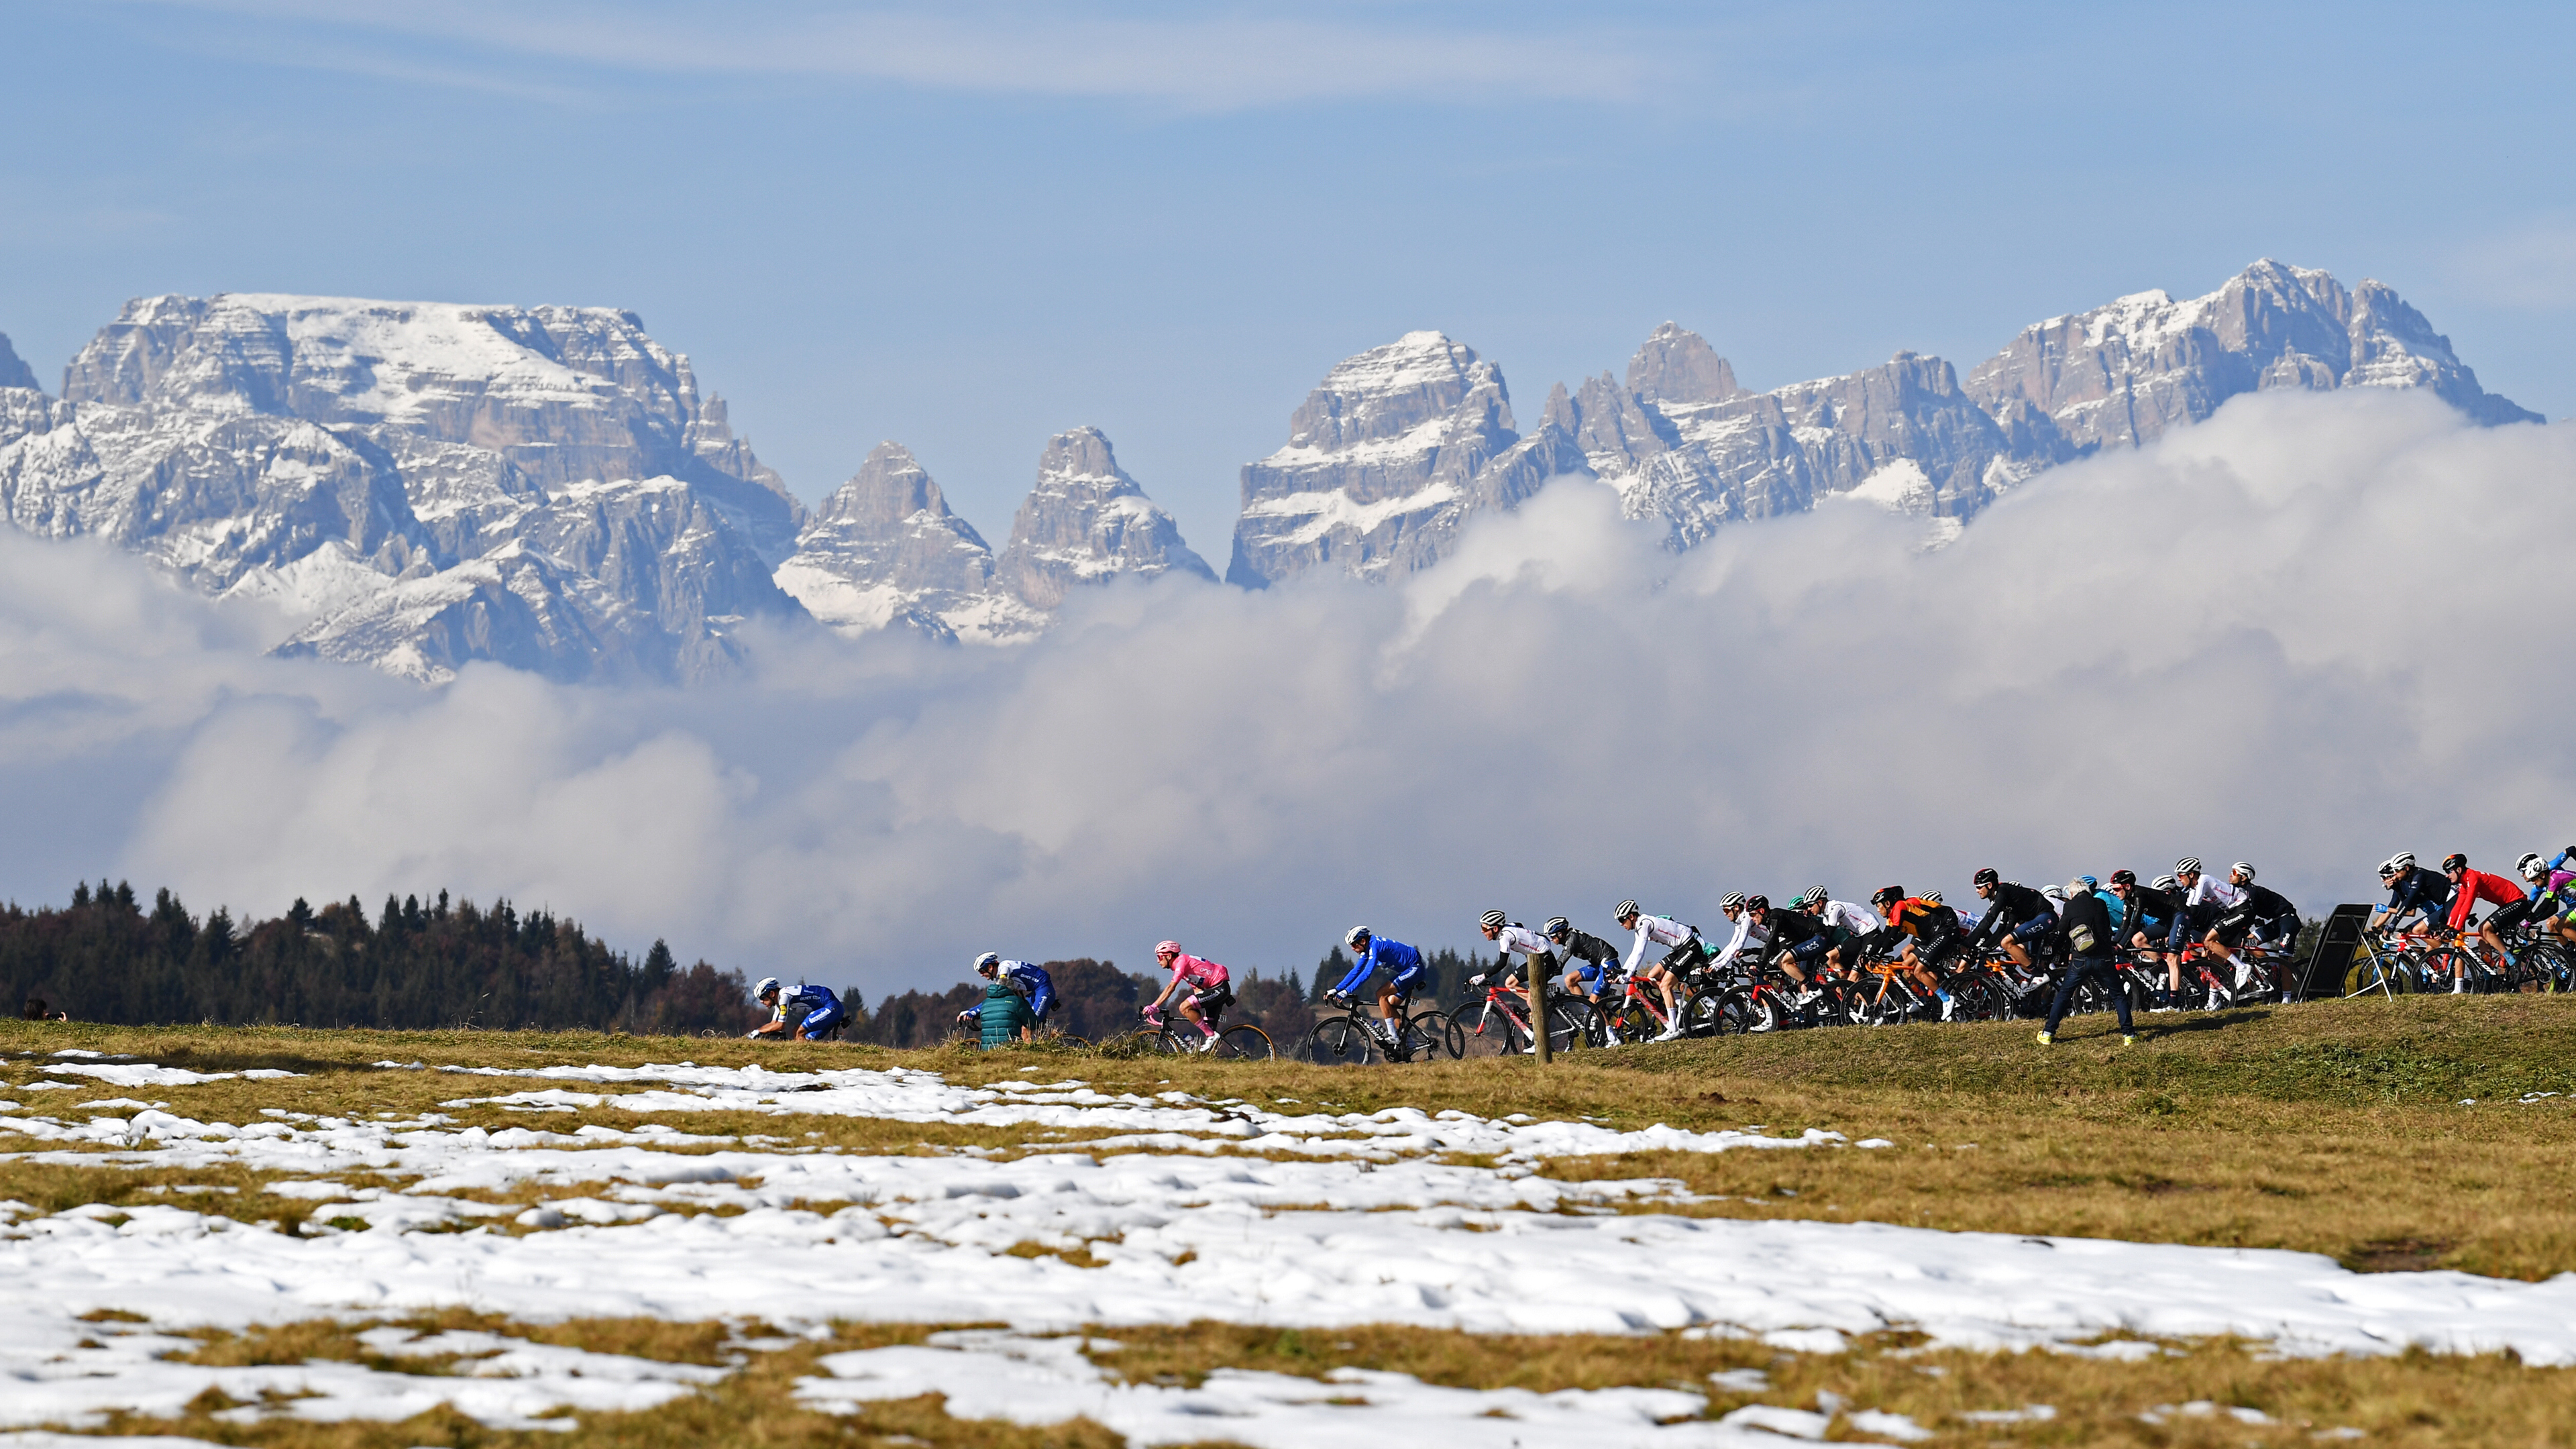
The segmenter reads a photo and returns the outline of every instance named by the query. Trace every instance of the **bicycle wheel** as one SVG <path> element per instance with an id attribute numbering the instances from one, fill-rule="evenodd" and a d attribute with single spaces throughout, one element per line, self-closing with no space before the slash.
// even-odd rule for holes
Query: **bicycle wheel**
<path id="1" fill-rule="evenodd" d="M 1223 1028 L 1208 1049 L 1210 1055 L 1226 1060 L 1268 1061 L 1273 1059 L 1276 1054 L 1271 1038 L 1259 1027 L 1247 1023 Z"/>
<path id="2" fill-rule="evenodd" d="M 1548 1041 L 1551 1054 L 1565 1053 L 1585 1046 L 1598 1044 L 1600 1027 L 1598 1016 L 1589 1007 L 1570 1002 L 1552 1002 L 1548 1009 Z"/>
<path id="3" fill-rule="evenodd" d="M 1739 989 L 1727 993 L 1721 1000 L 1721 1011 L 1734 1031 L 1749 1034 L 1761 1034 L 1777 1031 L 1781 1024 L 1777 1005 L 1770 993 Z"/>
<path id="4" fill-rule="evenodd" d="M 1328 1018 L 1318 1023 L 1308 1036 L 1308 1060 L 1327 1065 L 1364 1065 L 1382 1055 L 1372 1034 L 1348 1016 Z"/>
<path id="5" fill-rule="evenodd" d="M 1436 1009 L 1426 1009 L 1413 1015 L 1408 1022 L 1417 1039 L 1426 1045 L 1423 1054 L 1425 1060 L 1436 1059 L 1441 1056 L 1454 1060 L 1465 1056 L 1467 1032 L 1464 1027 L 1446 1013 Z"/>
<path id="6" fill-rule="evenodd" d="M 1695 1038 L 1713 1036 L 1730 1030 L 1730 1025 L 1724 1013 L 1722 996 L 1715 993 L 1704 993 L 1692 996 L 1683 1006 L 1682 1017 L 1685 1035 Z"/>
<path id="7" fill-rule="evenodd" d="M 1624 1001 L 1604 1013 L 1600 1013 L 1603 1045 L 1616 1045 L 1649 1040 L 1661 1031 L 1662 1025 L 1641 1002 Z"/>

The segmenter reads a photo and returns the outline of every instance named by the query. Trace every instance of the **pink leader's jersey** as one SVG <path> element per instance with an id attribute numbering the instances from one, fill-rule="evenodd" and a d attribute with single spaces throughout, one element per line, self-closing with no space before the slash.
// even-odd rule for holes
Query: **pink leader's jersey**
<path id="1" fill-rule="evenodd" d="M 1211 988 L 1226 985 L 1229 979 L 1229 970 L 1225 965 L 1184 953 L 1176 955 L 1171 965 L 1175 986 L 1196 989 Z"/>

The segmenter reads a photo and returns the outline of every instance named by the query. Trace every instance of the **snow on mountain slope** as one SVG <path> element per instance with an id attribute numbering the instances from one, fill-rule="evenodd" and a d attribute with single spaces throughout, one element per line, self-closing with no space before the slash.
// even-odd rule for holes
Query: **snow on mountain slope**
<path id="1" fill-rule="evenodd" d="M 1206 563 L 1185 544 L 1172 517 L 1149 500 L 1140 486 L 1118 466 L 1108 439 L 1097 428 L 1083 427 L 1053 436 L 1041 456 L 1036 484 L 1015 515 L 1011 540 L 994 564 L 996 584 L 1033 610 L 1053 610 L 1074 587 L 1101 582 L 1122 573 L 1150 576 L 1177 571 L 1216 580 Z"/>
<path id="2" fill-rule="evenodd" d="M 730 431 L 721 400 L 701 396 L 687 360 L 654 342 L 633 314 L 592 308 L 511 308 L 238 294 L 136 299 L 66 369 L 63 399 L 36 410 L 20 389 L 0 399 L 0 507 L 18 527 L 49 536 L 98 535 L 146 554 L 206 592 L 267 598 L 299 621 L 286 649 L 363 662 L 424 679 L 444 678 L 470 659 L 498 659 L 560 678 L 701 678 L 735 659 L 732 625 L 753 616 L 793 619 L 803 612 L 771 582 L 770 569 L 793 551 L 803 509 Z"/>
<path id="3" fill-rule="evenodd" d="M 1045 615 L 997 589 L 993 551 L 974 527 L 951 512 L 937 484 L 903 446 L 881 441 L 854 475 L 817 512 L 800 535 L 798 552 L 778 568 L 777 581 L 823 623 L 853 635 L 900 624 L 934 637 L 983 643 L 1026 640 L 1042 628 Z"/>
<path id="4" fill-rule="evenodd" d="M 1516 433 L 1501 371 L 1437 331 L 1419 331 L 1345 360 L 1332 369 L 1291 418 L 1289 443 L 1241 472 L 1242 504 L 1227 581 L 1256 588 L 1319 564 L 1333 563 L 1360 577 L 1382 577 L 1390 568 L 1419 569 L 1445 555 L 1465 519 L 1480 508 L 1511 508 L 1559 473 L 1583 471 L 1583 457 L 1570 436 L 1550 425 L 1525 441 Z"/>

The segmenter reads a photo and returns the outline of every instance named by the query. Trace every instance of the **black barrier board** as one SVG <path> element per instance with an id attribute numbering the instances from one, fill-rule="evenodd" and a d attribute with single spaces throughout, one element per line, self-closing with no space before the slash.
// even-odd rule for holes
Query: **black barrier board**
<path id="1" fill-rule="evenodd" d="M 2346 904 L 2337 905 L 2322 925 L 2317 946 L 2309 958 L 2301 997 L 2305 999 L 2339 999 L 2343 994 L 2343 982 L 2362 939 L 2364 928 L 2374 908 L 2366 904 Z"/>

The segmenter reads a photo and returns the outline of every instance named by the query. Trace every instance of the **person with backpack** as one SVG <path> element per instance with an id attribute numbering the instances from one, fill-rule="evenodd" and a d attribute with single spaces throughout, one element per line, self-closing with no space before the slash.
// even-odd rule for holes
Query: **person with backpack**
<path id="1" fill-rule="evenodd" d="M 2054 1044 L 2058 1027 L 2074 995 L 2086 980 L 2098 980 L 2111 993 L 2123 1046 L 2135 1045 L 2137 1037 L 2126 990 L 2113 964 L 2117 943 L 2108 907 L 2101 896 L 2083 886 L 2080 878 L 2065 888 L 2066 904 L 2056 919 L 2070 954 L 2069 968 L 2058 985 L 2044 1026 L 2035 1039 L 2043 1046 Z"/>
<path id="2" fill-rule="evenodd" d="M 1034 963 L 1005 960 L 995 952 L 985 952 L 975 960 L 974 970 L 989 983 L 999 981 L 1008 986 L 1027 1003 L 1030 1021 L 1022 1033 L 1023 1038 L 1033 1037 L 1037 1029 L 1044 1026 L 1058 1002 L 1050 974 Z"/>
<path id="3" fill-rule="evenodd" d="M 1024 1037 L 1037 1020 L 1028 1002 L 1009 982 L 994 974 L 987 974 L 983 1001 L 978 1009 L 980 1046 L 987 1051 L 1008 1047 Z"/>

